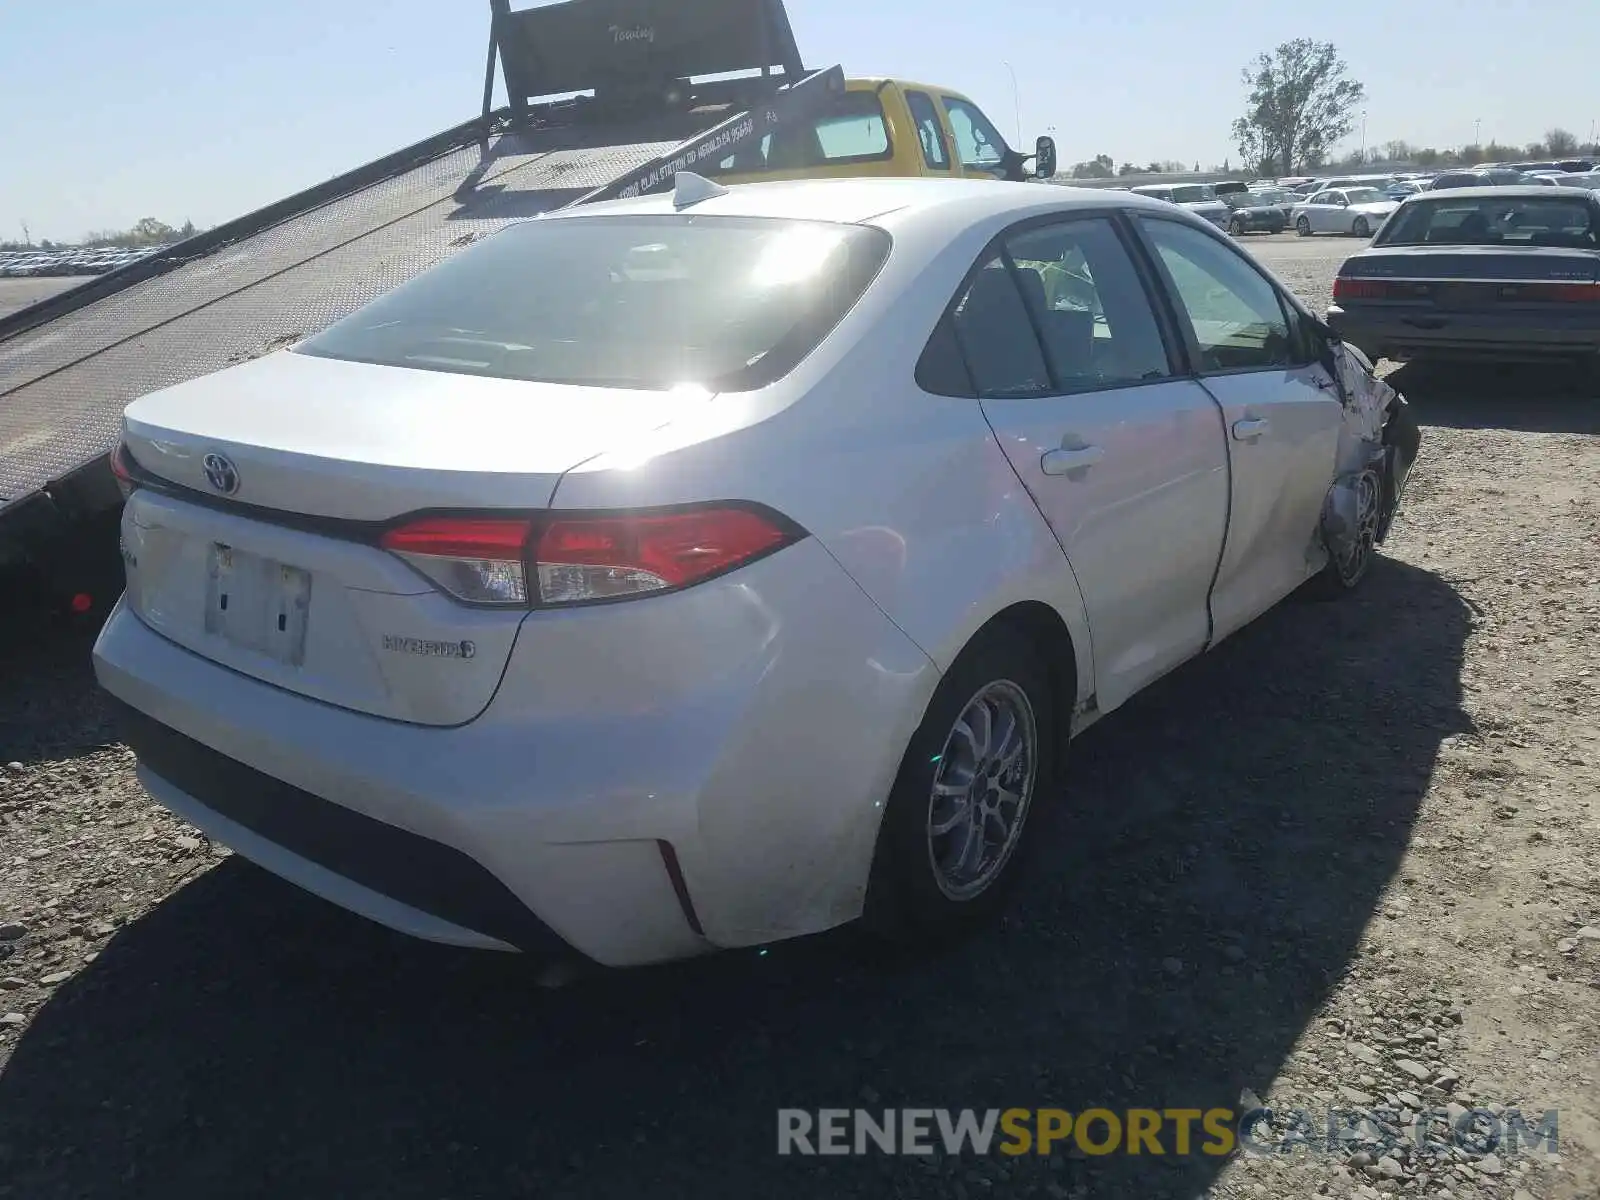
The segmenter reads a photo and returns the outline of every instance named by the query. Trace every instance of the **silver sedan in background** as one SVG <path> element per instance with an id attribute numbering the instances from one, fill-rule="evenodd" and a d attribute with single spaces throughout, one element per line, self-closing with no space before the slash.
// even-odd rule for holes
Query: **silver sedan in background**
<path id="1" fill-rule="evenodd" d="M 1376 231 L 1399 206 L 1399 201 L 1389 199 L 1378 189 L 1370 187 L 1352 187 L 1320 191 L 1293 209 L 1292 216 L 1296 232 L 1304 237 L 1317 233 L 1334 233 L 1366 237 Z"/>

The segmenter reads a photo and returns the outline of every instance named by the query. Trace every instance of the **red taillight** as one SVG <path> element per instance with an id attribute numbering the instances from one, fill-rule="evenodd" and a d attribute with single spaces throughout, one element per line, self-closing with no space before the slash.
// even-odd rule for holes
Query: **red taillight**
<path id="1" fill-rule="evenodd" d="M 109 465 L 120 491 L 125 501 L 137 487 L 132 457 L 125 444 L 119 440 L 109 456 Z"/>
<path id="2" fill-rule="evenodd" d="M 1333 286 L 1333 296 L 1334 300 L 1359 299 L 1376 299 L 1387 298 L 1393 294 L 1393 288 L 1388 281 L 1381 280 L 1336 276 Z"/>
<path id="3" fill-rule="evenodd" d="M 615 599 L 683 588 L 735 568 L 799 539 L 802 532 L 781 519 L 752 506 L 712 506 L 670 511 L 642 511 L 620 514 L 551 513 L 524 520 L 437 517 L 420 519 L 385 533 L 380 544 L 405 559 L 452 596 L 472 603 L 510 605 L 561 605 Z"/>
<path id="4" fill-rule="evenodd" d="M 1537 283 L 1517 285 L 1504 289 L 1504 298 L 1526 301 L 1565 303 L 1584 303 L 1600 301 L 1600 284 L 1581 283 Z"/>

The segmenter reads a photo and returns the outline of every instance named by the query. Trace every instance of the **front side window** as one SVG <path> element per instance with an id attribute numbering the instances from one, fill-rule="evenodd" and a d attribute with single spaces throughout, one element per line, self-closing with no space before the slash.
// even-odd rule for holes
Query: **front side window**
<path id="1" fill-rule="evenodd" d="M 1004 139 L 982 111 L 969 101 L 945 95 L 943 101 L 954 134 L 958 159 L 965 168 L 993 171 L 1003 164 L 1006 147 Z"/>
<path id="2" fill-rule="evenodd" d="M 1292 345 L 1283 306 L 1274 287 L 1229 246 L 1201 231 L 1179 223 L 1140 217 L 1141 222 L 1170 277 L 1180 310 L 1189 320 L 1198 349 L 1200 369 L 1211 372 L 1290 366 L 1293 358 Z"/>
<path id="3" fill-rule="evenodd" d="M 930 170 L 942 172 L 949 170 L 950 159 L 946 144 L 946 137 L 932 98 L 923 91 L 907 90 L 905 95 L 910 112 L 917 128 L 924 164 Z"/>
<path id="4" fill-rule="evenodd" d="M 1005 242 L 1041 335 L 1057 391 L 1075 391 L 1166 378 L 1170 373 L 1166 349 L 1146 292 L 1129 255 L 1109 219 L 1093 218 L 1037 227 L 1013 235 Z"/>
<path id="5" fill-rule="evenodd" d="M 530 220 L 509 226 L 351 314 L 296 348 L 299 353 L 392 366 L 537 382 L 653 390 L 693 384 L 720 391 L 750 390 L 779 379 L 818 346 L 874 279 L 891 247 L 887 232 L 863 226 L 791 220 L 702 216 L 687 213 Z"/>

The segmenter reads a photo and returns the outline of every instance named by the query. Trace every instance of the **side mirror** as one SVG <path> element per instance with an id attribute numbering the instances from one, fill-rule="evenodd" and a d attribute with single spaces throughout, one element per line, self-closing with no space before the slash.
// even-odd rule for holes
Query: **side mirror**
<path id="1" fill-rule="evenodd" d="M 1046 136 L 1039 136 L 1036 141 L 1035 160 L 1035 176 L 1040 179 L 1050 179 L 1055 175 L 1057 167 L 1057 152 L 1053 138 Z"/>

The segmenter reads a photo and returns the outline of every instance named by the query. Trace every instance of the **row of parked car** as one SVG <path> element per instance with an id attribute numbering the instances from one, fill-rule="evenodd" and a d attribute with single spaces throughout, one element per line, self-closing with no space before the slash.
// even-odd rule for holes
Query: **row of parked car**
<path id="1" fill-rule="evenodd" d="M 158 245 L 138 248 L 110 247 L 86 248 L 77 247 L 43 251 L 32 250 L 14 251 L 0 251 L 0 277 L 66 276 L 103 274 L 132 264 L 167 247 Z"/>
<path id="2" fill-rule="evenodd" d="M 1236 236 L 1252 233 L 1281 233 L 1292 227 L 1302 236 L 1330 233 L 1367 237 L 1372 235 L 1405 198 L 1426 192 L 1465 187 L 1533 185 L 1600 189 L 1600 160 L 1582 158 L 1560 161 L 1478 165 L 1472 168 L 1432 174 L 1412 172 L 1313 178 L 1293 178 L 1265 181 L 1142 185 L 1129 190 L 1183 206 Z"/>

